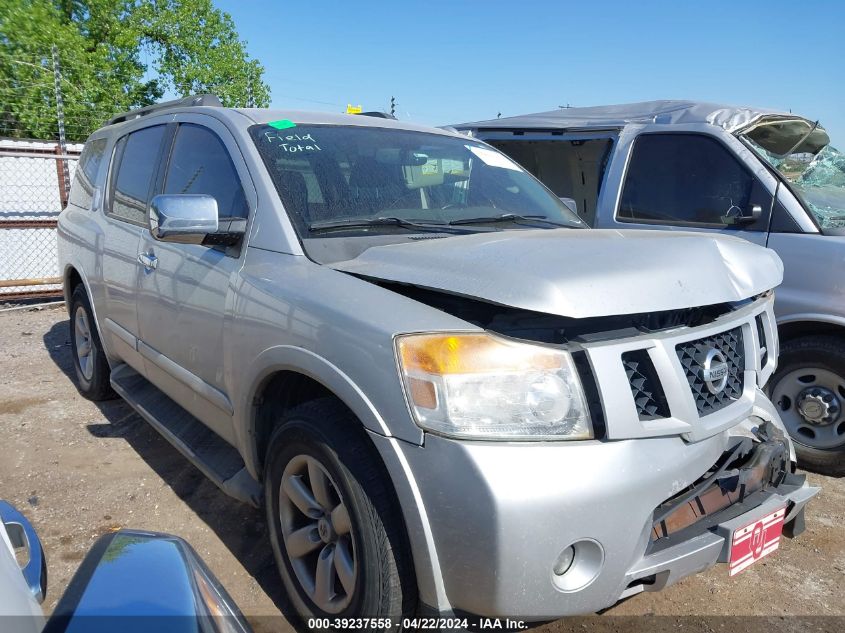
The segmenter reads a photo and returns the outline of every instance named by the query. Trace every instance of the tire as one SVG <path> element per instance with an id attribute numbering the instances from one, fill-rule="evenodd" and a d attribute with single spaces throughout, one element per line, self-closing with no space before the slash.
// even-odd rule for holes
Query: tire
<path id="1" fill-rule="evenodd" d="M 293 408 L 282 418 L 272 434 L 267 451 L 264 482 L 267 517 L 273 551 L 288 599 L 306 627 L 310 618 L 391 618 L 396 629 L 402 618 L 416 611 L 417 592 L 407 535 L 388 474 L 357 419 L 342 403 L 330 398 L 321 398 Z M 317 570 L 323 563 L 323 574 L 330 582 L 319 582 Z M 301 497 L 301 484 L 311 496 Z M 290 537 L 295 531 L 300 538 Z"/>
<path id="2" fill-rule="evenodd" d="M 73 359 L 79 392 L 86 398 L 93 401 L 101 401 L 115 398 L 116 394 L 112 389 L 110 383 L 110 368 L 104 353 L 89 299 L 83 285 L 79 283 L 72 293 L 70 307 L 70 331 Z"/>
<path id="3" fill-rule="evenodd" d="M 837 337 L 820 335 L 801 337 L 784 342 L 781 347 L 778 368 L 769 385 L 769 392 L 795 445 L 799 467 L 826 475 L 839 476 L 845 475 L 845 341 Z M 799 405 L 808 398 L 816 400 L 806 411 L 815 418 L 805 417 Z"/>

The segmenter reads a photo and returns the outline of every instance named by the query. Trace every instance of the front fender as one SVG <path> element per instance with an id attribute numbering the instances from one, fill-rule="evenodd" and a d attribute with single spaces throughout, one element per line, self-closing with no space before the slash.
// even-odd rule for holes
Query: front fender
<path id="1" fill-rule="evenodd" d="M 248 470 L 258 479 L 260 458 L 257 452 L 257 439 L 255 397 L 266 380 L 272 375 L 281 371 L 292 371 L 306 376 L 321 384 L 341 400 L 356 416 L 367 430 L 386 437 L 392 437 L 390 428 L 372 402 L 356 383 L 339 368 L 328 360 L 309 350 L 297 346 L 279 345 L 267 349 L 258 356 L 247 373 L 243 384 L 249 385 L 237 403 L 235 430 Z"/>

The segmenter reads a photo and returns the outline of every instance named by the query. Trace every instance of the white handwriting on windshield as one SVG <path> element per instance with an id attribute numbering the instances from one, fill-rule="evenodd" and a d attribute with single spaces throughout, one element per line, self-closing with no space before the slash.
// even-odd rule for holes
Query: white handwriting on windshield
<path id="1" fill-rule="evenodd" d="M 275 131 L 266 131 L 264 134 L 268 142 L 276 144 L 285 151 L 291 153 L 310 151 L 321 151 L 321 147 L 316 143 L 310 133 L 301 135 L 299 134 L 286 134 Z"/>

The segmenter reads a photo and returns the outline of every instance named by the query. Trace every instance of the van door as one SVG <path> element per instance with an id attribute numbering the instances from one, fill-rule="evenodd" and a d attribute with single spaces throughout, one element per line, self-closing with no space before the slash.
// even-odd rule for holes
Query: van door
<path id="1" fill-rule="evenodd" d="M 138 371 L 143 373 L 143 362 L 137 351 L 137 339 L 139 332 L 136 308 L 136 291 L 139 277 L 138 250 L 142 234 L 147 233 L 146 210 L 153 186 L 165 135 L 166 125 L 160 124 L 139 129 L 118 139 L 114 150 L 105 205 L 105 225 L 102 234 L 102 275 L 104 295 L 104 318 L 99 325 L 103 335 L 108 337 L 108 350 Z"/>
<path id="2" fill-rule="evenodd" d="M 138 253 L 147 261 L 139 278 L 137 304 L 140 333 L 139 349 L 143 357 L 148 378 L 170 397 L 230 443 L 235 442 L 232 425 L 233 408 L 222 354 L 225 319 L 230 312 L 229 289 L 240 267 L 240 248 L 208 245 L 159 242 L 146 230 L 143 235 Z M 199 115 L 181 115 L 161 180 L 160 191 L 167 194 L 207 194 L 216 198 L 221 228 L 232 218 L 245 219 L 255 194 L 235 141 L 223 125 L 210 117 Z"/>
<path id="3" fill-rule="evenodd" d="M 711 231 L 738 236 L 765 246 L 776 181 L 758 162 L 758 169 L 753 170 L 738 155 L 749 152 L 741 143 L 729 135 L 724 138 L 700 131 L 651 131 L 647 125 L 639 134 L 622 140 L 619 152 L 629 151 L 612 214 L 607 208 L 600 211 L 598 226 L 604 228 L 640 228 L 697 231 Z M 624 162 L 616 160 L 615 168 Z M 605 203 L 613 199 L 605 196 Z"/>

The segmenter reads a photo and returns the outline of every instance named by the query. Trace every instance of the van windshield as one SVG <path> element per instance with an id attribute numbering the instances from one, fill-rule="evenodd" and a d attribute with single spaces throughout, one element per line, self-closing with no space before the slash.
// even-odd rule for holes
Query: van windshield
<path id="1" fill-rule="evenodd" d="M 828 136 L 821 127 L 811 130 L 811 126 L 805 122 L 806 131 L 800 130 L 793 136 L 782 134 L 781 148 L 777 148 L 779 136 L 771 133 L 765 136 L 766 129 L 761 126 L 744 134 L 744 138 L 751 144 L 761 157 L 782 174 L 802 200 L 805 206 L 813 215 L 822 229 L 845 229 L 845 155 L 830 145 Z M 794 122 L 788 121 L 780 127 Z"/>
<path id="2" fill-rule="evenodd" d="M 503 154 L 471 139 L 430 133 L 364 126 L 300 125 L 286 121 L 254 126 L 249 130 L 282 201 L 301 237 L 331 237 L 351 234 L 389 234 L 418 231 L 464 232 L 474 230 L 502 230 L 526 228 L 584 227 L 578 216 L 532 176 Z"/>

